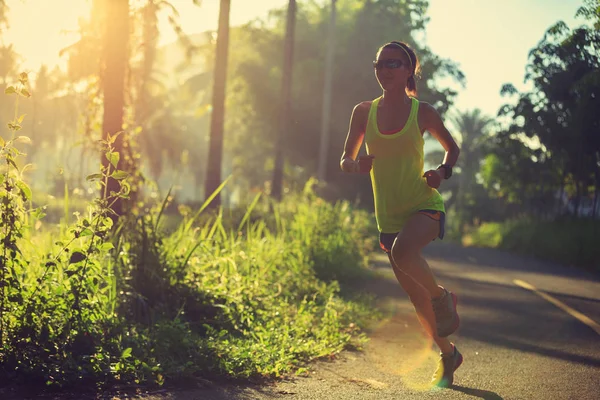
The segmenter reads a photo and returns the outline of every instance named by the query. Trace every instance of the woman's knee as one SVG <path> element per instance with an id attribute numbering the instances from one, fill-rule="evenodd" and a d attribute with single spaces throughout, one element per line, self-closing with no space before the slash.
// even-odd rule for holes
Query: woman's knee
<path id="1" fill-rule="evenodd" d="M 392 246 L 391 255 L 397 267 L 403 271 L 407 271 L 411 268 L 411 264 L 418 258 L 420 253 L 420 249 L 415 247 L 413 243 L 399 235 L 395 240 Z"/>

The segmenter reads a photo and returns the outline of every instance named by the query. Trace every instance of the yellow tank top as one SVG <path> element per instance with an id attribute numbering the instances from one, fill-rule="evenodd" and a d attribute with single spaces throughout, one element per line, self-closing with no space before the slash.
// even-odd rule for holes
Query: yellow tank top
<path id="1" fill-rule="evenodd" d="M 409 117 L 403 129 L 392 134 L 382 134 L 379 130 L 377 120 L 377 110 L 381 97 L 373 101 L 369 113 L 365 136 L 367 154 L 374 156 L 373 165 L 370 175 L 372 183 L 377 224 L 380 232 L 389 233 L 399 232 L 409 217 L 418 211 L 424 209 L 436 210 L 445 212 L 443 200 L 438 191 L 428 186 L 424 177 L 424 141 L 418 123 L 419 100 L 413 98 Z"/>

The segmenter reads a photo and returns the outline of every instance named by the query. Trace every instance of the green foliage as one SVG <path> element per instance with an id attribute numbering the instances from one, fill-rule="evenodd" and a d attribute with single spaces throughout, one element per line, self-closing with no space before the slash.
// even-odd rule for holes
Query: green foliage
<path id="1" fill-rule="evenodd" d="M 21 252 L 19 245 L 19 239 L 23 237 L 26 221 L 26 203 L 31 200 L 31 191 L 27 184 L 21 179 L 21 171 L 17 164 L 19 157 L 24 154 L 15 146 L 19 143 L 27 143 L 30 138 L 15 135 L 21 128 L 21 124 L 24 116 L 17 117 L 19 97 L 30 97 L 27 87 L 29 77 L 25 74 L 21 74 L 18 85 L 5 88 L 5 95 L 16 95 L 15 106 L 15 118 L 7 124 L 11 135 L 8 141 L 0 136 L 0 162 L 2 162 L 0 180 L 0 216 L 1 222 L 0 242 L 2 246 L 0 254 L 0 346 L 2 346 L 7 335 L 6 332 L 11 329 L 10 320 L 12 316 L 10 303 L 23 304 L 22 282 L 19 277 L 26 264 L 19 256 Z"/>
<path id="2" fill-rule="evenodd" d="M 530 211 L 542 209 L 547 212 L 557 205 L 542 202 L 561 190 L 578 200 L 592 192 L 597 196 L 600 189 L 600 141 L 597 133 L 600 126 L 600 119 L 597 111 L 600 106 L 600 31 L 589 25 L 583 25 L 571 31 L 564 22 L 558 22 L 548 30 L 538 45 L 530 51 L 526 80 L 533 84 L 532 92 L 519 93 L 512 85 L 505 85 L 501 93 L 512 96 L 516 100 L 515 104 L 504 106 L 498 113 L 503 124 L 502 128 L 489 144 L 494 157 L 488 158 L 485 174 L 487 185 L 495 195 L 522 206 L 537 204 Z M 598 23 L 598 7 L 597 0 L 586 1 L 577 14 L 586 18 L 591 24 Z"/>
<path id="3" fill-rule="evenodd" d="M 600 266 L 600 250 L 597 245 L 597 239 L 600 232 L 600 222 L 591 220 L 574 220 L 542 221 L 530 219 L 522 219 L 501 223 L 486 223 L 475 229 L 464 238 L 463 242 L 468 245 L 497 248 L 569 265 L 583 266 L 598 270 Z"/>
<path id="4" fill-rule="evenodd" d="M 367 205 L 372 197 L 369 181 L 348 181 L 339 171 L 338 161 L 341 154 L 351 112 L 356 104 L 376 97 L 382 93 L 374 77 L 371 62 L 380 46 L 392 40 L 406 40 L 415 48 L 422 62 L 423 79 L 419 81 L 419 98 L 434 104 L 443 115 L 451 105 L 456 94 L 453 90 L 435 87 L 434 78 L 444 75 L 461 83 L 464 77 L 455 64 L 434 54 L 422 43 L 412 39 L 425 29 L 428 1 L 416 0 L 403 1 L 391 0 L 372 2 L 352 0 L 337 1 L 338 14 L 334 63 L 333 91 L 331 117 L 331 147 L 328 152 L 327 181 L 331 191 L 337 194 L 331 198 L 351 198 L 362 197 Z M 280 94 L 286 9 L 272 11 L 268 19 L 255 21 L 231 31 L 231 47 L 236 49 L 230 56 L 226 134 L 226 152 L 232 157 L 234 172 L 244 177 L 243 181 L 247 186 L 262 188 L 265 182 L 270 180 L 273 163 L 273 148 L 280 131 Z M 292 189 L 302 185 L 316 172 L 318 151 L 314 151 L 319 142 L 326 47 L 325 37 L 329 20 L 329 8 L 315 2 L 304 1 L 298 3 L 293 68 L 291 127 L 284 135 L 286 160 L 285 185 Z"/>
<path id="5" fill-rule="evenodd" d="M 293 232 L 293 236 L 304 243 L 314 264 L 315 272 L 320 279 L 327 281 L 337 280 L 341 283 L 346 283 L 358 279 L 363 278 L 366 272 L 363 267 L 365 263 L 367 255 L 374 250 L 376 234 L 376 228 L 373 222 L 369 225 L 366 221 L 373 220 L 366 211 L 352 211 L 351 205 L 346 201 L 339 201 L 334 204 L 325 201 L 315 196 L 312 191 L 312 187 L 316 182 L 312 179 L 307 182 L 303 196 L 309 196 L 310 201 L 303 201 L 293 197 L 284 203 L 294 207 L 286 210 L 287 218 L 292 221 L 290 228 Z"/>
<path id="6" fill-rule="evenodd" d="M 2 161 L 6 163 L 0 195 L 0 211 L 2 215 L 0 369 L 7 382 L 56 387 L 97 384 L 132 383 L 155 385 L 202 376 L 221 375 L 238 378 L 276 376 L 299 369 L 305 361 L 334 354 L 349 346 L 358 347 L 366 340 L 360 330 L 373 315 L 369 298 L 341 295 L 340 283 L 365 275 L 365 256 L 373 244 L 365 238 L 372 228 L 368 214 L 355 210 L 347 203 L 329 204 L 314 194 L 311 186 L 278 205 L 257 195 L 242 215 L 224 217 L 224 211 L 202 215 L 211 197 L 193 214 L 182 207 L 182 220 L 172 233 L 162 230 L 163 216 L 171 198 L 123 219 L 115 227 L 111 218 L 112 203 L 129 195 L 129 175 L 115 168 L 121 156 L 113 149 L 114 135 L 101 142 L 106 165 L 87 179 L 100 190 L 99 196 L 69 225 L 40 229 L 43 209 L 27 209 L 33 195 L 20 176 L 17 158 L 23 155 L 13 145 L 27 141 L 14 135 L 23 118 L 17 116 L 11 124 L 12 138 L 2 141 Z M 20 83 L 7 93 L 26 97 L 27 76 L 22 74 Z M 117 179 L 121 190 L 107 194 L 108 179 Z"/>

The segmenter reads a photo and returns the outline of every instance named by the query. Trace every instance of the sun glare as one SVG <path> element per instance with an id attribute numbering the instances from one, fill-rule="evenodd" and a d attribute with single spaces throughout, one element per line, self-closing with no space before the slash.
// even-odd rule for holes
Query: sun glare
<path id="1" fill-rule="evenodd" d="M 64 61 L 59 55 L 59 51 L 77 40 L 78 22 L 80 18 L 88 18 L 91 5 L 91 0 L 55 0 L 49 1 L 41 0 L 8 0 L 7 4 L 9 8 L 9 26 L 3 39 L 5 44 L 13 44 L 15 50 L 20 56 L 20 66 L 24 69 L 35 72 L 42 63 L 50 66 L 59 65 Z"/>

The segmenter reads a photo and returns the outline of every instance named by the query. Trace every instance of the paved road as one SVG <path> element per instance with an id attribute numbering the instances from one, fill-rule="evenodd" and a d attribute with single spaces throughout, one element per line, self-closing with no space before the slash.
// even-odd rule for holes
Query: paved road
<path id="1" fill-rule="evenodd" d="M 382 272 L 383 278 L 368 288 L 380 296 L 382 303 L 395 309 L 394 316 L 378 324 L 370 334 L 371 339 L 364 352 L 345 352 L 336 361 L 315 363 L 311 377 L 296 378 L 267 387 L 229 387 L 168 394 L 160 397 L 173 400 L 266 399 L 314 400 L 411 399 L 536 399 L 550 400 L 571 399 L 585 400 L 600 399 L 600 334 L 536 293 L 515 284 L 515 280 L 521 280 L 600 324 L 600 277 L 574 269 L 514 256 L 488 249 L 465 249 L 444 243 L 433 243 L 425 253 L 440 282 L 458 294 L 462 328 L 451 338 L 465 355 L 465 362 L 456 374 L 455 387 L 451 389 L 431 389 L 426 386 L 434 370 L 437 354 L 419 325 L 409 302 L 395 282 L 383 258 L 375 258 L 373 266 Z"/>

